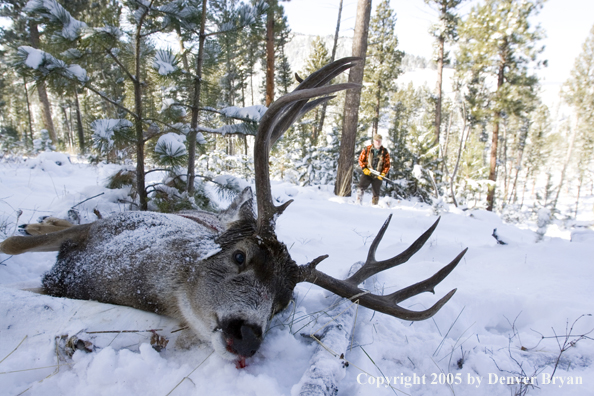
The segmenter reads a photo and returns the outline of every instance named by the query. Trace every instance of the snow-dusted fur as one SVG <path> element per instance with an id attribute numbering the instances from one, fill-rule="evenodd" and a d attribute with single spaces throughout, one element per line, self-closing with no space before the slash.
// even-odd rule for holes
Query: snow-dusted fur
<path id="1" fill-rule="evenodd" d="M 53 296 L 89 300 L 128 306 L 176 318 L 188 325 L 200 339 L 211 342 L 215 350 L 224 358 L 233 359 L 252 356 L 259 347 L 269 319 L 289 303 L 295 283 L 297 265 L 291 259 L 284 244 L 269 236 L 264 238 L 256 234 L 256 224 L 252 208 L 252 195 L 249 187 L 219 216 L 197 211 L 189 212 L 180 215 L 145 212 L 124 212 L 89 224 L 68 229 L 68 238 L 60 237 L 61 233 L 47 234 L 45 244 L 54 234 L 61 243 L 56 264 L 43 278 L 42 284 L 46 292 Z M 25 246 L 25 251 L 35 249 L 35 237 L 12 237 L 3 242 L 1 249 L 6 253 L 14 245 Z"/>

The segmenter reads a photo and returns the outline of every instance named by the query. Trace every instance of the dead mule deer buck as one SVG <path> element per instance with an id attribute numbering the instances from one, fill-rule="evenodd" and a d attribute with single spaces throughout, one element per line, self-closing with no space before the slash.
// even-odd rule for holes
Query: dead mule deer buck
<path id="1" fill-rule="evenodd" d="M 326 85 L 336 76 L 354 65 L 358 58 L 344 58 L 322 68 L 305 79 L 295 91 L 280 98 L 272 104 L 261 120 L 256 139 L 254 154 L 256 183 L 257 219 L 254 215 L 251 189 L 244 190 L 225 211 L 217 215 L 199 211 L 170 214 L 143 212 L 129 212 L 117 214 L 90 224 L 75 225 L 60 231 L 43 235 L 10 237 L 0 245 L 0 250 L 8 255 L 28 252 L 59 251 L 56 264 L 43 278 L 43 289 L 52 296 L 96 300 L 102 302 L 129 306 L 174 317 L 187 324 L 199 338 L 209 342 L 222 357 L 242 362 L 258 350 L 270 319 L 289 304 L 295 285 L 300 282 L 310 282 L 371 309 L 406 320 L 424 320 L 435 314 L 454 295 L 454 289 L 428 310 L 416 312 L 400 307 L 398 303 L 421 292 L 430 291 L 454 269 L 464 252 L 429 279 L 385 296 L 375 295 L 359 289 L 358 285 L 370 276 L 405 262 L 422 247 L 436 227 L 437 222 L 404 252 L 388 260 L 376 261 L 375 253 L 388 225 L 389 217 L 372 244 L 365 265 L 348 279 L 338 281 L 315 268 L 326 256 L 321 256 L 306 265 L 299 266 L 292 260 L 286 246 L 275 236 L 275 221 L 291 201 L 276 207 L 273 202 L 269 177 L 269 149 L 294 121 L 307 111 L 331 98 L 310 99 L 351 88 L 360 88 L 355 84 Z"/>

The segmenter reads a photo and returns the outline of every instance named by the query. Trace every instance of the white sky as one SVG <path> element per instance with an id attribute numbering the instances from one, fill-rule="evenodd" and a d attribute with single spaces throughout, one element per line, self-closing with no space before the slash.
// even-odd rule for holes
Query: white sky
<path id="1" fill-rule="evenodd" d="M 539 15 L 535 17 L 533 22 L 538 23 L 546 30 L 547 38 L 542 41 L 546 48 L 540 59 L 548 59 L 549 66 L 538 72 L 543 79 L 542 84 L 551 88 L 560 86 L 568 77 L 574 64 L 574 59 L 578 56 L 594 22 L 594 0 L 548 0 Z M 429 27 L 437 18 L 437 13 L 422 0 L 391 0 L 391 4 L 397 15 L 396 31 L 399 41 L 399 48 L 408 53 L 431 58 L 433 41 L 428 32 Z M 282 3 L 285 8 L 291 30 L 296 33 L 323 35 L 333 35 L 336 27 L 339 0 L 293 0 Z M 355 23 L 357 0 L 344 0 L 340 36 L 352 36 Z M 478 1 L 472 0 L 462 4 L 460 9 L 465 16 Z M 373 0 L 374 13 L 379 0 Z"/>

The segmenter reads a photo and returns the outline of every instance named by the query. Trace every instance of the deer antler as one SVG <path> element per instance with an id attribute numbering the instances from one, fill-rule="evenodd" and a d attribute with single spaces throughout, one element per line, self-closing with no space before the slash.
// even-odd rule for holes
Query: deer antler
<path id="1" fill-rule="evenodd" d="M 299 117 L 319 104 L 331 99 L 331 97 L 319 98 L 308 103 L 309 99 L 351 88 L 360 88 L 359 84 L 348 83 L 324 86 L 336 76 L 354 65 L 360 58 L 349 57 L 338 60 L 313 73 L 307 78 L 292 92 L 273 102 L 262 118 L 257 132 L 254 150 L 254 161 L 257 205 L 258 211 L 257 228 L 258 234 L 273 234 L 275 225 L 276 217 L 281 214 L 292 201 L 291 199 L 278 207 L 274 205 L 272 197 L 269 176 L 269 152 L 271 147 L 282 135 Z"/>
<path id="2" fill-rule="evenodd" d="M 400 254 L 390 259 L 378 262 L 375 258 L 376 250 L 388 226 L 391 219 L 390 215 L 375 238 L 370 248 L 366 262 L 355 274 L 344 280 L 338 280 L 316 269 L 316 265 L 329 256 L 322 256 L 317 258 L 310 263 L 300 267 L 300 277 L 299 282 L 307 282 L 315 284 L 340 296 L 354 301 L 359 299 L 359 304 L 366 307 L 401 319 L 417 321 L 427 319 L 434 315 L 452 297 L 456 290 L 452 290 L 429 309 L 422 311 L 411 311 L 397 305 L 398 303 L 423 292 L 429 291 L 434 293 L 434 287 L 442 281 L 456 266 L 468 249 L 463 250 L 454 260 L 431 277 L 425 280 L 385 296 L 379 296 L 359 289 L 358 285 L 366 279 L 380 272 L 408 261 L 427 241 L 437 226 L 439 219 L 408 248 Z"/>

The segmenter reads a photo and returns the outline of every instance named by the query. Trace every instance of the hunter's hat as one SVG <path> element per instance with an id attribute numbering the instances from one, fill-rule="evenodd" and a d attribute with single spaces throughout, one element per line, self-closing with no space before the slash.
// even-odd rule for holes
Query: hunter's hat
<path id="1" fill-rule="evenodd" d="M 375 134 L 373 137 L 373 139 L 381 142 L 383 139 L 382 135 L 378 134 Z"/>

